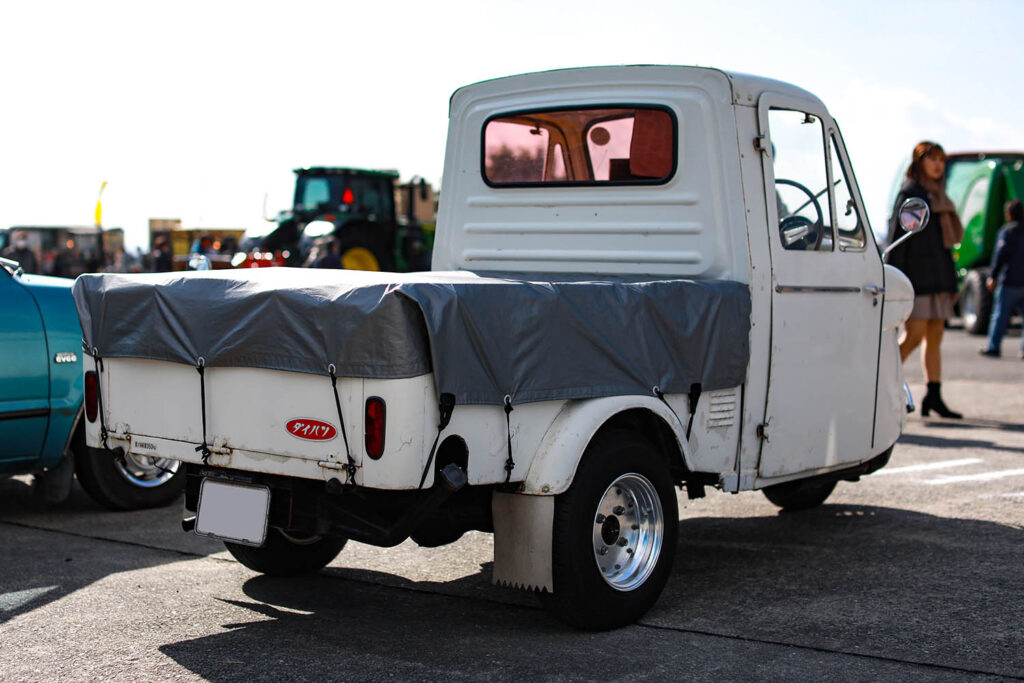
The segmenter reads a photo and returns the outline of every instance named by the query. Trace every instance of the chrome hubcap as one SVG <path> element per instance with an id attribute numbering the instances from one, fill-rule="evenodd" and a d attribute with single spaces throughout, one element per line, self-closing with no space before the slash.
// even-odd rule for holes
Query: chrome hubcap
<path id="1" fill-rule="evenodd" d="M 165 483 L 173 477 L 180 467 L 180 462 L 175 460 L 128 453 L 121 459 L 116 459 L 115 463 L 118 470 L 123 477 L 134 485 L 145 488 L 153 488 Z"/>
<path id="2" fill-rule="evenodd" d="M 664 539 L 664 516 L 657 490 L 647 478 L 634 472 L 618 477 L 603 493 L 595 514 L 592 540 L 595 560 L 603 578 L 613 588 L 620 591 L 629 591 L 641 585 L 650 575 L 657 563 Z"/>

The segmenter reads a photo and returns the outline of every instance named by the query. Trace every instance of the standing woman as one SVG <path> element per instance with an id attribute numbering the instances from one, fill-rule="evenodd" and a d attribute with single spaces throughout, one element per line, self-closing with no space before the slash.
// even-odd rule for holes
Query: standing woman
<path id="1" fill-rule="evenodd" d="M 964 231 L 953 204 L 945 192 L 945 151 L 936 143 L 924 141 L 915 146 L 905 181 L 896 200 L 890 222 L 889 244 L 905 233 L 898 223 L 898 208 L 907 198 L 916 197 L 924 199 L 930 207 L 931 217 L 924 229 L 917 235 L 893 249 L 886 260 L 908 276 L 915 290 L 914 305 L 899 344 L 902 362 L 923 342 L 922 360 L 928 391 L 921 404 L 922 415 L 927 417 L 933 409 L 941 417 L 959 419 L 963 415 L 949 409 L 941 398 L 941 345 L 946 319 L 952 316 L 958 291 L 957 276 L 951 252 L 952 247 L 963 239 Z"/>

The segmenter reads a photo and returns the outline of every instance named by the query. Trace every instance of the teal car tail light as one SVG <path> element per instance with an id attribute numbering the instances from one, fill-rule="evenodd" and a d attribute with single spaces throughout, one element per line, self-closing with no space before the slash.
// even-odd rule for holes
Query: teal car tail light
<path id="1" fill-rule="evenodd" d="M 98 414 L 98 393 L 99 389 L 97 372 L 93 371 L 86 371 L 84 378 L 84 402 L 86 418 L 91 423 L 95 422 Z"/>

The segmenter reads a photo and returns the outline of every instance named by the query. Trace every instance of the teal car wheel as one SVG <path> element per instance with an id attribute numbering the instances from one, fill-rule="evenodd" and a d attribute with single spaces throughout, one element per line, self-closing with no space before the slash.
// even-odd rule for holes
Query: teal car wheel
<path id="1" fill-rule="evenodd" d="M 87 447 L 80 432 L 76 437 L 73 449 L 75 454 L 75 472 L 82 487 L 92 498 L 105 507 L 115 510 L 132 510 L 165 506 L 177 500 L 183 492 L 185 471 L 178 461 L 129 454 L 119 459 L 112 451 Z"/>

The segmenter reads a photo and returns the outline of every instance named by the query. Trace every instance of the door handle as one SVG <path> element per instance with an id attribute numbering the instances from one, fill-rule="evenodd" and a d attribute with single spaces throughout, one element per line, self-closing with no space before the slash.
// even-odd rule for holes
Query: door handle
<path id="1" fill-rule="evenodd" d="M 885 293 L 885 287 L 883 286 L 867 285 L 862 290 L 875 296 L 880 295 Z"/>

